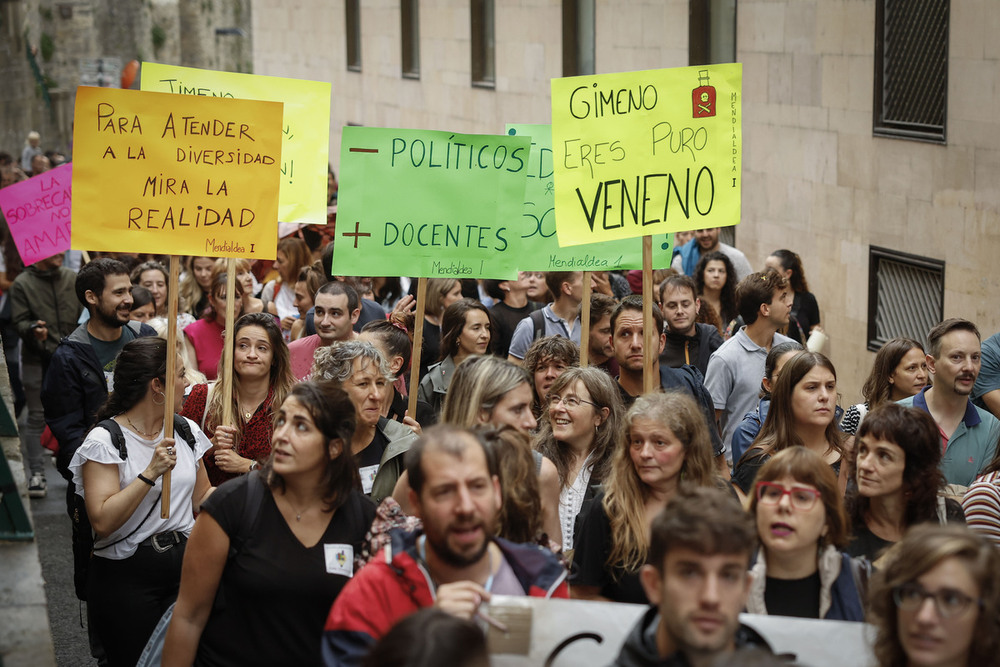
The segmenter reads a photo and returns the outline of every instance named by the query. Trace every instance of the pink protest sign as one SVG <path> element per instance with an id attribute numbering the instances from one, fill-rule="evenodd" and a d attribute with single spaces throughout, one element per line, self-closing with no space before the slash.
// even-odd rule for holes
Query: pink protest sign
<path id="1" fill-rule="evenodd" d="M 69 249 L 71 236 L 71 163 L 61 166 L 0 190 L 0 206 L 22 260 L 26 266 Z"/>

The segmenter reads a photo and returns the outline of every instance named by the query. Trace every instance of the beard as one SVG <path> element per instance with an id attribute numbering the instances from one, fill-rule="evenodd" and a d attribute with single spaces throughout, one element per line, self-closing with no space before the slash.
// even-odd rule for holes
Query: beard
<path id="1" fill-rule="evenodd" d="M 484 537 L 481 544 L 474 551 L 462 553 L 455 550 L 448 544 L 447 535 L 432 535 L 427 533 L 425 528 L 425 534 L 427 542 L 441 561 L 452 567 L 461 568 L 470 566 L 478 562 L 486 552 L 492 539 L 492 534 L 486 530 L 484 525 L 480 524 L 479 527 L 483 529 Z"/>
<path id="2" fill-rule="evenodd" d="M 106 309 L 100 302 L 95 309 L 92 316 L 95 320 L 108 327 L 122 327 L 126 325 L 128 321 L 128 316 L 124 321 L 118 317 L 117 309 Z"/>

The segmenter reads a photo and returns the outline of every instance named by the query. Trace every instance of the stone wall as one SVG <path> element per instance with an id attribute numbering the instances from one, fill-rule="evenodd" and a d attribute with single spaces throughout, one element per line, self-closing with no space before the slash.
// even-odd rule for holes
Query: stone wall
<path id="1" fill-rule="evenodd" d="M 876 245 L 946 261 L 945 316 L 962 315 L 977 321 L 985 336 L 1000 328 L 1000 314 L 992 297 L 1000 290 L 1000 274 L 991 269 L 998 249 L 1000 189 L 1000 39 L 1000 2 L 951 2 L 947 146 L 872 136 L 875 0 L 740 0 L 737 17 L 737 57 L 744 65 L 743 218 L 736 230 L 737 244 L 758 269 L 769 252 L 785 246 L 799 253 L 831 339 L 829 351 L 838 369 L 845 403 L 856 401 L 874 355 L 866 351 L 869 245 Z M 500 132 L 506 122 L 549 122 L 549 78 L 561 75 L 561 0 L 496 0 L 496 88 L 491 90 L 471 87 L 468 0 L 427 0 L 420 3 L 421 80 L 403 79 L 400 74 L 400 17 L 397 0 L 367 0 L 361 3 L 362 72 L 348 72 L 345 64 L 344 0 L 257 0 L 254 4 L 254 68 L 257 73 L 332 81 L 331 162 L 338 164 L 340 128 L 347 123 L 485 132 Z M 687 65 L 688 3 L 681 0 L 596 0 L 596 68 L 603 72 Z"/>
<path id="2" fill-rule="evenodd" d="M 41 132 L 43 149 L 69 150 L 71 143 L 73 106 L 80 79 L 80 60 L 87 58 L 118 57 L 124 64 L 136 59 L 231 71 L 251 71 L 250 0 L 145 0 L 141 2 L 112 0 L 16 0 L 0 3 L 0 150 L 20 154 L 27 132 L 33 129 Z M 45 104 L 26 55 L 26 46 L 32 48 L 53 102 L 51 112 Z"/>

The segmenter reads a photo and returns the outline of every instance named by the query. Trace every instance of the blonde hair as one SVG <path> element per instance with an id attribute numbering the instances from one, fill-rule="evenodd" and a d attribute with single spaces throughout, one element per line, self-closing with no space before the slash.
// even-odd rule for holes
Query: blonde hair
<path id="1" fill-rule="evenodd" d="M 484 356 L 472 355 L 459 364 L 455 370 L 443 405 L 440 422 L 471 428 L 480 422 L 480 417 L 484 412 L 491 415 L 497 403 L 509 392 L 524 383 L 530 384 L 530 378 L 524 369 L 506 360 L 490 355 Z"/>
<path id="2" fill-rule="evenodd" d="M 667 392 L 641 395 L 626 413 L 624 424 L 612 462 L 610 476 L 605 482 L 604 511 L 609 520 L 612 545 L 606 563 L 610 568 L 621 567 L 628 571 L 637 571 L 646 561 L 649 544 L 649 530 L 645 517 L 645 503 L 650 490 L 640 479 L 630 456 L 631 429 L 636 418 L 651 419 L 667 427 L 684 447 L 684 459 L 678 475 L 678 483 L 687 486 L 716 486 L 717 478 L 711 441 L 704 417 L 696 403 L 689 395 L 679 392 Z"/>

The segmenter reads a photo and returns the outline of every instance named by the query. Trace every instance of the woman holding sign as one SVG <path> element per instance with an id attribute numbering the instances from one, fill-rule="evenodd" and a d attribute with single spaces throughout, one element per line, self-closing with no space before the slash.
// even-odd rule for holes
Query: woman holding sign
<path id="1" fill-rule="evenodd" d="M 205 503 L 192 532 L 175 610 L 167 633 L 161 665 L 320 665 L 320 639 L 327 611 L 355 571 L 355 555 L 360 555 L 367 531 L 375 516 L 374 506 L 358 490 L 358 470 L 352 458 L 350 445 L 355 425 L 355 409 L 345 392 L 328 383 L 298 383 L 277 410 L 272 446 L 273 453 L 262 470 L 225 485 Z"/>
<path id="2" fill-rule="evenodd" d="M 265 313 L 252 313 L 240 317 L 234 325 L 233 346 L 233 383 L 231 397 L 224 396 L 218 383 L 194 385 L 181 414 L 200 424 L 215 446 L 204 458 L 209 479 L 215 485 L 256 469 L 271 453 L 273 408 L 281 404 L 295 383 L 290 364 L 288 350 L 273 316 Z M 232 425 L 221 425 L 225 400 L 231 401 L 236 422 Z"/>
<path id="3" fill-rule="evenodd" d="M 97 536 L 88 574 L 88 599 L 93 627 L 112 666 L 134 666 L 158 620 L 176 598 L 187 537 L 194 525 L 193 514 L 213 490 L 199 460 L 212 445 L 192 421 L 175 418 L 175 438 L 163 438 L 164 424 L 180 406 L 186 385 L 183 363 L 179 360 L 174 379 L 173 406 L 165 406 L 167 342 L 159 337 L 143 337 L 126 344 L 119 355 L 114 372 L 114 391 L 97 414 L 98 423 L 75 453 L 69 466 L 77 491 L 84 499 L 89 517 Z M 171 470 L 169 519 L 160 518 L 161 477 Z"/>

